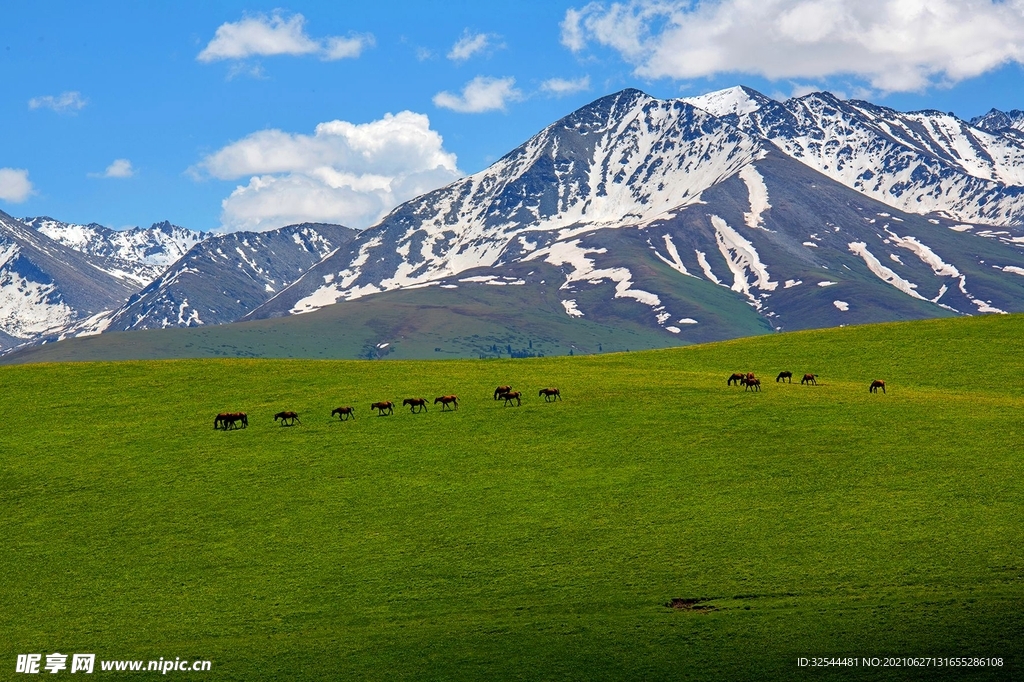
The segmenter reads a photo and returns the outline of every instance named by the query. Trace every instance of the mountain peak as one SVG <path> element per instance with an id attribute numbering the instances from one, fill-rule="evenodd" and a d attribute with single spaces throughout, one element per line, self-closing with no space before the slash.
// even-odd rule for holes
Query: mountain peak
<path id="1" fill-rule="evenodd" d="M 746 86 L 739 85 L 733 87 L 693 97 L 683 98 L 684 101 L 717 117 L 732 115 L 742 116 L 758 110 L 765 104 L 774 100 Z"/>

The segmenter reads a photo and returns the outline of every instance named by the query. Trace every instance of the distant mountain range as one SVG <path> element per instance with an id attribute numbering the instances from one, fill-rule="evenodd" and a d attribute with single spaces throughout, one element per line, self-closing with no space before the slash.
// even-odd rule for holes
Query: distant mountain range
<path id="1" fill-rule="evenodd" d="M 936 111 L 906 113 L 821 92 L 779 103 L 748 88 L 739 87 L 690 98 L 660 101 L 634 89 L 608 95 L 555 122 L 485 170 L 405 203 L 376 225 L 359 233 L 320 226 L 284 227 L 279 235 L 208 235 L 146 289 L 87 323 L 67 321 L 61 334 L 272 319 L 310 334 L 304 313 L 335 321 L 368 356 L 433 345 L 467 355 L 509 352 L 535 339 L 550 352 L 593 351 L 705 341 L 762 332 L 949 315 L 1024 311 L 1024 111 L 991 112 L 970 122 Z M 95 259 L 124 249 L 81 253 Z M 301 242 L 301 249 L 287 256 L 280 249 Z M 389 312 L 400 302 L 405 313 L 397 318 Z M 633 330 L 635 343 L 614 331 Z M 483 316 L 491 331 L 476 329 Z"/>
<path id="2" fill-rule="evenodd" d="M 0 211 L 0 350 L 56 341 L 62 338 L 105 332 L 232 322 L 268 299 L 318 261 L 353 238 L 357 231 L 338 225 L 300 224 L 260 233 L 243 232 L 221 235 L 194 231 L 164 222 L 145 228 L 117 231 L 95 224 L 79 225 L 42 217 L 18 220 Z"/>
<path id="3" fill-rule="evenodd" d="M 167 222 L 157 223 L 148 228 L 137 227 L 124 230 L 116 230 L 94 223 L 84 225 L 65 223 L 48 217 L 22 218 L 23 223 L 67 247 L 97 258 L 111 275 L 132 281 L 142 286 L 149 284 L 186 253 L 194 245 L 211 235 L 174 225 Z"/>

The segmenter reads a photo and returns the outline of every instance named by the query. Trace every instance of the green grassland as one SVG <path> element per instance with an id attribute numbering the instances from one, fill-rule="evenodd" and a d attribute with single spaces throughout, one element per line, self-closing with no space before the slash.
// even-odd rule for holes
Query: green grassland
<path id="1" fill-rule="evenodd" d="M 831 329 L 637 353 L 531 359 L 373 362 L 239 359 L 23 365 L 0 368 L 4 422 L 0 438 L 0 666 L 12 673 L 16 653 L 95 652 L 99 659 L 201 658 L 214 661 L 204 679 L 557 679 L 1020 679 L 1024 672 L 1024 316 L 995 316 Z M 800 669 L 797 656 L 1000 656 L 1005 666 L 980 669 Z M 459 412 L 370 416 L 371 401 L 458 393 Z M 213 416 L 223 410 L 248 412 L 248 430 L 213 431 Z M 755 371 L 765 383 L 759 395 L 725 385 L 733 371 Z M 505 407 L 490 396 L 496 384 L 508 382 L 525 391 L 522 407 Z M 285 409 L 299 411 L 302 425 L 277 427 L 271 415 Z M 706 611 L 667 608 L 673 598 L 705 599 Z M 548 404 L 536 396 L 539 387 L 558 385 L 565 400 Z M 332 407 L 355 404 L 355 421 L 330 420 Z M 887 380 L 888 395 L 867 393 L 875 378 Z M 784 368 L 798 376 L 791 386 L 772 380 Z M 798 385 L 804 372 L 819 374 L 819 387 Z"/>

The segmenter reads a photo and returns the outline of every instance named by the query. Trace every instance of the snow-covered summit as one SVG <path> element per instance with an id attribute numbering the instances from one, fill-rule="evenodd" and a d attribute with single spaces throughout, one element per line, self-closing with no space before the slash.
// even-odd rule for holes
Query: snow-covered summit
<path id="1" fill-rule="evenodd" d="M 767 103 L 776 101 L 746 86 L 735 86 L 730 88 L 704 94 L 699 96 L 683 98 L 682 100 L 715 116 L 722 117 L 731 115 L 740 116 L 752 113 L 762 108 Z"/>

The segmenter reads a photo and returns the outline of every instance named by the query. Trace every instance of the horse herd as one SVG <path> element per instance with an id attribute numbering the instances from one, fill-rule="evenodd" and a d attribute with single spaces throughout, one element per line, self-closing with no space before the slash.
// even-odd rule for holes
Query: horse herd
<path id="1" fill-rule="evenodd" d="M 238 428 L 246 428 L 248 424 L 247 414 L 242 412 L 226 412 L 216 415 L 214 422 L 214 429 L 232 430 Z M 511 384 L 496 387 L 493 396 L 495 401 L 504 399 L 504 406 L 521 405 L 522 392 L 513 390 Z M 438 396 L 433 402 L 434 406 L 441 404 L 441 411 L 458 410 L 458 397 L 454 395 Z M 297 413 L 293 411 L 285 411 L 274 414 L 274 422 L 281 421 L 282 426 L 291 426 L 301 422 Z M 405 398 L 402 407 L 408 406 L 413 414 L 427 411 L 428 400 L 424 398 Z M 393 415 L 396 404 L 391 400 L 371 403 L 370 410 L 377 411 L 378 416 Z M 351 406 L 342 406 L 332 410 L 331 417 L 338 416 L 342 422 L 355 417 L 355 408 Z M 539 389 L 538 397 L 543 396 L 546 403 L 561 399 L 560 390 L 556 387 Z"/>
<path id="2" fill-rule="evenodd" d="M 745 373 L 735 373 L 731 374 L 727 381 L 727 385 L 731 385 L 734 383 L 745 386 L 745 391 L 750 390 L 757 391 L 761 391 L 761 381 L 751 372 Z M 776 378 L 776 383 L 792 383 L 792 372 L 788 371 L 781 371 Z M 803 374 L 801 385 L 817 385 L 818 374 Z M 875 393 L 880 389 L 886 394 L 885 384 L 884 380 L 874 380 L 869 387 L 869 392 Z"/>

